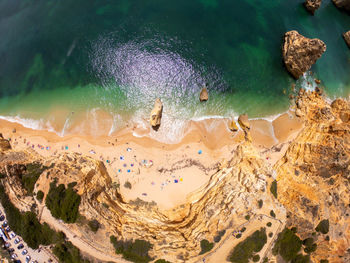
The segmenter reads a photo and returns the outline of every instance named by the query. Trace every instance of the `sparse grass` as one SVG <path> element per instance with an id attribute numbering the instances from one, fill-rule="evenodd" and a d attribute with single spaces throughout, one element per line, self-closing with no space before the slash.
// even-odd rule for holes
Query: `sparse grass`
<path id="1" fill-rule="evenodd" d="M 201 250 L 199 254 L 202 255 L 200 254 L 204 254 L 211 250 L 214 246 L 214 243 L 210 243 L 208 240 L 204 239 L 202 241 L 201 239 L 200 246 L 201 246 Z"/>
<path id="2" fill-rule="evenodd" d="M 261 228 L 260 230 L 255 231 L 252 235 L 248 237 L 243 241 L 238 244 L 233 250 L 228 259 L 230 262 L 239 263 L 248 263 L 251 258 L 252 260 L 254 256 L 263 248 L 267 241 L 266 230 L 265 228 Z"/>

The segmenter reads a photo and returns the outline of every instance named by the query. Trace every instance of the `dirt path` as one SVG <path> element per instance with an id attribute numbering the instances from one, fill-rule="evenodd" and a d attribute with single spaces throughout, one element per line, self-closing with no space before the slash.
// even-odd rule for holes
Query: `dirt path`
<path id="1" fill-rule="evenodd" d="M 61 223 L 51 215 L 50 211 L 45 207 L 44 208 L 42 212 L 41 219 L 41 220 L 45 222 L 55 229 L 55 230 L 64 232 L 68 240 L 73 243 L 73 245 L 77 247 L 81 252 L 89 255 L 99 260 L 120 263 L 129 263 L 129 261 L 127 261 L 121 258 L 116 257 L 106 253 L 105 252 L 98 249 L 93 246 L 85 241 L 79 238 L 76 233 L 72 232 L 64 223 Z"/>

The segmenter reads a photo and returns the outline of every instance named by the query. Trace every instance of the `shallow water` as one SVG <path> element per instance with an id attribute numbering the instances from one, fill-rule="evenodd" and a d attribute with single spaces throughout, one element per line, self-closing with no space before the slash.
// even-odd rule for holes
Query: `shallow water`
<path id="1" fill-rule="evenodd" d="M 0 116 L 16 116 L 37 121 L 40 127 L 53 129 L 62 134 L 81 126 L 82 119 L 87 121 L 92 130 L 99 130 L 100 120 L 92 121 L 97 111 L 107 112 L 110 118 L 105 125 L 110 125 L 109 132 L 122 126 L 129 121 L 138 122 L 147 119 L 155 98 L 160 97 L 164 103 L 165 122 L 169 129 L 176 129 L 189 119 L 198 119 L 208 116 L 230 116 L 246 112 L 252 117 L 265 117 L 288 109 L 288 94 L 293 80 L 283 67 L 281 53 L 283 34 L 289 30 L 298 30 L 303 36 L 321 38 L 327 44 L 327 51 L 312 69 L 315 77 L 321 79 L 329 96 L 347 96 L 350 88 L 350 52 L 340 34 L 350 29 L 350 17 L 334 7 L 330 0 L 323 1 L 322 7 L 312 17 L 302 6 L 303 0 L 244 0 L 240 1 L 224 0 L 179 0 L 175 1 L 137 0 L 99 1 L 85 0 L 63 1 L 45 0 L 30 1 L 14 0 L 0 0 L 0 7 L 0 94 Z M 199 92 L 206 83 L 211 96 L 207 103 L 201 104 L 198 99 Z"/>

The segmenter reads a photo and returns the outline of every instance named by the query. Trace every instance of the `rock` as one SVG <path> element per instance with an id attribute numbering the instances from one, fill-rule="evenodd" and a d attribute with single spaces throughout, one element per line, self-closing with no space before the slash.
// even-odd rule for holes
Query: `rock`
<path id="1" fill-rule="evenodd" d="M 249 121 L 248 116 L 247 114 L 242 114 L 244 115 L 240 115 L 238 119 L 238 122 L 241 127 L 244 131 L 250 130 L 250 125 Z"/>
<path id="2" fill-rule="evenodd" d="M 321 81 L 319 79 L 315 79 L 315 83 L 319 85 L 320 83 L 321 85 Z"/>
<path id="3" fill-rule="evenodd" d="M 315 12 L 321 5 L 322 0 L 306 0 L 304 4 L 307 10 L 308 10 L 313 16 Z"/>
<path id="4" fill-rule="evenodd" d="M 11 148 L 10 142 L 8 140 L 4 139 L 2 133 L 0 133 L 0 151 L 4 151 L 12 149 Z"/>
<path id="5" fill-rule="evenodd" d="M 346 10 L 344 11 L 350 12 L 350 0 L 332 0 L 334 4 L 335 4 L 337 8 L 342 9 Z"/>
<path id="6" fill-rule="evenodd" d="M 229 129 L 233 132 L 234 132 L 238 131 L 238 127 L 235 121 L 232 119 L 229 123 Z"/>
<path id="7" fill-rule="evenodd" d="M 206 87 L 202 88 L 202 89 L 200 93 L 200 99 L 201 103 L 203 101 L 207 101 L 208 99 L 208 92 Z"/>
<path id="8" fill-rule="evenodd" d="M 14 128 L 12 132 L 15 133 L 16 133 L 16 128 Z"/>
<path id="9" fill-rule="evenodd" d="M 163 106 L 161 101 L 158 97 L 155 102 L 153 110 L 151 112 L 150 119 L 150 123 L 153 128 L 159 128 L 161 121 Z"/>
<path id="10" fill-rule="evenodd" d="M 295 114 L 297 117 L 301 117 L 302 115 L 302 111 L 300 109 L 296 109 Z"/>
<path id="11" fill-rule="evenodd" d="M 322 40 L 316 39 L 310 39 L 305 37 L 301 35 L 296 31 L 290 31 L 285 34 L 284 44 L 282 50 L 283 57 L 285 65 L 287 69 L 294 78 L 297 79 L 310 69 L 313 64 L 319 59 L 326 50 L 326 46 Z"/>
<path id="12" fill-rule="evenodd" d="M 331 106 L 332 110 L 336 111 L 349 110 L 350 108 L 349 103 L 343 99 L 337 98 L 339 99 L 334 100 L 331 104 Z"/>
<path id="13" fill-rule="evenodd" d="M 350 31 L 349 31 L 345 33 L 344 32 L 343 37 L 344 39 L 349 48 L 350 48 Z"/>

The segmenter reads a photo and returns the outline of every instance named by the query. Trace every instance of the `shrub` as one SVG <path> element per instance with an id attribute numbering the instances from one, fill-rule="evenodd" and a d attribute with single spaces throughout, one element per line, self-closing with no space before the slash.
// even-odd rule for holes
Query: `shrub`
<path id="1" fill-rule="evenodd" d="M 271 232 L 267 235 L 271 238 L 273 235 L 273 233 Z"/>
<path id="2" fill-rule="evenodd" d="M 42 173 L 49 167 L 43 166 L 39 163 L 32 163 L 26 165 L 26 173 L 21 175 L 20 176 L 21 181 L 22 185 L 26 190 L 28 195 L 33 195 L 33 192 L 35 184 Z"/>
<path id="3" fill-rule="evenodd" d="M 261 209 L 263 206 L 263 200 L 260 199 L 258 202 L 258 207 Z"/>
<path id="4" fill-rule="evenodd" d="M 328 263 L 330 262 L 326 259 L 322 259 L 321 261 L 320 259 L 320 263 Z"/>
<path id="5" fill-rule="evenodd" d="M 151 261 L 153 259 L 149 256 L 148 251 L 152 248 L 152 244 L 144 240 L 140 240 L 138 239 L 133 242 L 134 241 L 118 241 L 115 236 L 110 236 L 110 240 L 114 247 L 117 254 L 122 254 L 124 259 L 134 262 L 139 263 L 146 263 Z"/>
<path id="6" fill-rule="evenodd" d="M 246 227 L 243 227 L 241 230 L 242 233 L 246 231 Z"/>
<path id="7" fill-rule="evenodd" d="M 260 260 L 260 256 L 258 255 L 254 255 L 252 259 L 254 263 L 255 262 L 258 262 Z"/>
<path id="8" fill-rule="evenodd" d="M 263 261 L 263 263 L 268 263 L 268 258 L 266 256 Z"/>
<path id="9" fill-rule="evenodd" d="M 50 188 L 46 198 L 46 205 L 51 212 L 54 217 L 62 220 L 67 223 L 74 223 L 78 216 L 78 211 L 81 199 L 81 197 L 74 191 L 72 187 L 65 188 L 65 187 L 62 183 L 57 187 L 55 182 L 50 183 Z"/>
<path id="10" fill-rule="evenodd" d="M 271 209 L 270 214 L 271 216 L 275 218 L 276 216 L 275 212 L 272 210 Z"/>
<path id="11" fill-rule="evenodd" d="M 125 188 L 131 189 L 132 187 L 131 183 L 128 181 L 126 181 L 124 185 Z"/>
<path id="12" fill-rule="evenodd" d="M 163 259 L 158 259 L 158 260 L 153 263 L 170 263 L 170 262 Z"/>
<path id="13" fill-rule="evenodd" d="M 53 253 L 56 255 L 60 262 L 71 263 L 86 263 L 90 261 L 82 259 L 79 249 L 75 247 L 72 243 L 68 241 L 64 241 L 55 245 L 53 249 Z"/>
<path id="14" fill-rule="evenodd" d="M 242 234 L 237 234 L 236 237 L 238 239 L 242 237 Z"/>
<path id="15" fill-rule="evenodd" d="M 270 191 L 277 200 L 277 181 L 275 180 L 271 183 L 270 190 Z"/>
<path id="16" fill-rule="evenodd" d="M 258 252 L 263 248 L 267 241 L 266 230 L 265 228 L 261 228 L 260 230 L 255 231 L 252 235 L 248 237 L 237 245 L 229 256 L 229 258 L 228 258 L 230 262 L 243 263 L 248 263 L 250 259 L 251 259 L 255 256 L 254 254 Z"/>
<path id="17" fill-rule="evenodd" d="M 220 230 L 214 238 L 214 242 L 216 243 L 220 242 L 220 241 L 222 237 L 226 232 L 226 230 L 222 230 L 221 232 Z"/>
<path id="18" fill-rule="evenodd" d="M 41 203 L 44 197 L 44 194 L 40 189 L 37 193 L 36 197 Z"/>
<path id="19" fill-rule="evenodd" d="M 296 257 L 291 260 L 291 263 L 309 263 L 310 261 L 310 257 L 307 255 L 303 256 L 305 255 L 298 254 Z"/>
<path id="20" fill-rule="evenodd" d="M 90 221 L 89 220 L 88 224 L 91 230 L 96 233 L 98 230 L 100 226 L 99 222 L 95 219 Z"/>
<path id="21" fill-rule="evenodd" d="M 246 215 L 245 218 L 247 220 L 251 219 L 250 218 L 250 215 Z"/>
<path id="22" fill-rule="evenodd" d="M 329 231 L 329 221 L 330 220 L 326 219 L 321 221 L 320 222 L 315 229 L 317 232 L 321 232 L 323 234 L 327 234 Z"/>
<path id="23" fill-rule="evenodd" d="M 291 230 L 287 228 L 285 228 L 280 234 L 279 232 L 275 245 L 273 249 L 273 254 L 275 255 L 280 254 L 284 260 L 289 262 L 290 261 L 297 257 L 297 255 L 301 248 L 302 244 L 302 242 L 299 237 L 295 235 L 295 233 Z"/>
<path id="24" fill-rule="evenodd" d="M 203 240 L 202 239 L 200 243 L 201 249 L 201 250 L 199 254 L 202 255 L 200 254 L 204 254 L 211 250 L 214 246 L 214 244 L 209 242 L 208 240 L 204 239 Z"/>
<path id="25" fill-rule="evenodd" d="M 266 225 L 269 227 L 273 226 L 272 225 L 271 221 L 270 223 L 269 221 Z"/>

